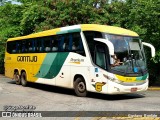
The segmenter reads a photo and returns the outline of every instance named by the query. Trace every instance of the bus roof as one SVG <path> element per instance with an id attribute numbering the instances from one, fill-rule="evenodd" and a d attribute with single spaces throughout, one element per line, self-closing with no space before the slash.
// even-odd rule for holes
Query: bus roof
<path id="1" fill-rule="evenodd" d="M 80 24 L 82 25 L 77 25 L 69 26 L 53 29 L 40 32 L 31 34 L 24 36 L 12 38 L 9 38 L 8 41 L 19 40 L 33 38 L 47 36 L 55 35 L 59 34 L 70 33 L 78 31 L 96 31 L 112 34 L 120 35 L 133 36 L 138 37 L 138 34 L 134 32 L 133 31 L 118 27 L 106 25 L 90 24 Z"/>

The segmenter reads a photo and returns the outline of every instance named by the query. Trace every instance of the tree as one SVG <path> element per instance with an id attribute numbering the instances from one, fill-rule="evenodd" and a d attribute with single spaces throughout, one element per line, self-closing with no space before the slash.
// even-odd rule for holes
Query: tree
<path id="1" fill-rule="evenodd" d="M 0 6 L 5 5 L 3 4 L 7 1 L 5 0 L 0 0 Z"/>
<path id="2" fill-rule="evenodd" d="M 148 42 L 154 45 L 156 49 L 156 56 L 154 59 L 150 59 L 150 53 L 147 49 L 147 53 L 146 55 L 148 59 L 148 69 L 149 67 L 150 78 L 152 79 L 152 83 L 155 80 L 160 79 L 160 66 L 159 62 L 160 56 L 160 42 L 158 42 L 160 37 L 160 24 L 159 20 L 160 14 L 160 2 L 156 0 L 148 0 L 150 1 L 142 0 L 126 0 L 125 2 L 123 1 L 112 1 L 110 5 L 109 6 L 107 5 L 110 16 L 110 20 L 109 24 L 118 26 L 133 30 L 134 31 L 138 33 L 143 41 Z"/>

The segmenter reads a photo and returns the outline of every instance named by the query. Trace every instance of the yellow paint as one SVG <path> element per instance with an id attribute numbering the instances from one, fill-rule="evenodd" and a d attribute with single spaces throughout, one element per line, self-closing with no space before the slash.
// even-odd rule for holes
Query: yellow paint
<path id="1" fill-rule="evenodd" d="M 117 75 L 115 75 L 118 79 L 124 82 L 135 82 L 136 81 L 136 77 L 128 77 Z"/>
<path id="2" fill-rule="evenodd" d="M 133 32 L 133 31 L 118 27 L 106 25 L 90 24 L 82 24 L 80 25 L 83 32 L 84 31 L 97 31 L 106 33 L 115 34 L 121 35 L 134 36 L 140 36 L 137 33 Z M 31 38 L 41 37 L 45 36 L 56 35 L 56 33 L 61 31 L 61 28 L 55 28 L 57 29 L 53 29 L 40 32 L 31 34 L 24 36 L 12 38 L 8 39 L 8 41 L 17 40 L 19 40 Z"/>
<path id="3" fill-rule="evenodd" d="M 56 33 L 60 31 L 60 28 L 56 28 L 58 29 L 47 30 L 42 32 L 35 33 L 25 36 L 17 37 L 8 39 L 8 41 L 19 40 L 32 38 L 41 37 L 47 36 L 56 35 Z"/>
<path id="4" fill-rule="evenodd" d="M 75 64 L 80 64 L 80 62 L 69 62 Z"/>
<path id="5" fill-rule="evenodd" d="M 112 26 L 105 25 L 91 24 L 82 24 L 81 27 L 82 31 L 98 31 L 106 33 L 115 34 L 121 35 L 134 36 L 140 36 L 138 34 L 134 32 L 123 28 Z"/>
<path id="6" fill-rule="evenodd" d="M 37 73 L 40 68 L 40 66 L 41 66 L 46 55 L 46 53 L 37 53 L 33 54 L 35 53 L 29 54 L 10 54 L 6 53 L 5 58 L 6 56 L 5 63 L 5 72 L 6 70 L 5 75 L 8 77 L 13 78 L 14 70 L 17 69 L 18 69 L 18 70 L 20 74 L 21 70 L 25 70 L 27 75 L 27 80 L 32 81 L 30 82 L 34 82 L 38 79 L 35 77 L 34 77 Z M 18 56 L 28 56 L 32 57 L 33 56 L 37 56 L 38 60 L 37 58 L 37 62 L 18 62 L 17 59 Z M 9 58 L 11 59 L 8 59 Z"/>

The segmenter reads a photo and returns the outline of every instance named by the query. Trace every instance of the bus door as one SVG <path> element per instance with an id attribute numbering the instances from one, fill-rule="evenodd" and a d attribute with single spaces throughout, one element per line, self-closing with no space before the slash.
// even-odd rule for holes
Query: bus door
<path id="1" fill-rule="evenodd" d="M 105 85 L 107 85 L 107 79 L 104 79 L 104 75 L 106 71 L 107 72 L 109 68 L 109 57 L 108 48 L 106 44 L 102 42 L 96 41 L 94 43 L 94 57 L 93 62 L 94 62 L 96 66 L 95 65 L 93 72 L 94 70 L 94 80 L 92 81 L 92 85 L 94 85 L 96 91 L 100 92 L 102 91 L 106 91 L 107 89 L 107 87 L 102 87 Z"/>

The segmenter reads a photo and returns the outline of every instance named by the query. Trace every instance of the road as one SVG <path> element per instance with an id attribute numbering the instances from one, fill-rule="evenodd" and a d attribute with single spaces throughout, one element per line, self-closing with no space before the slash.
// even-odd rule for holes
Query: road
<path id="1" fill-rule="evenodd" d="M 34 83 L 30 83 L 28 87 L 24 87 L 20 85 L 16 85 L 14 81 L 1 75 L 0 76 L 0 111 L 4 111 L 4 106 L 18 106 L 22 105 L 23 106 L 32 105 L 36 107 L 36 111 L 160 111 L 160 91 L 148 91 L 135 94 L 117 95 L 106 95 L 94 93 L 88 93 L 90 94 L 86 97 L 78 97 L 75 95 L 73 90 L 61 88 L 53 86 L 38 84 Z"/>

